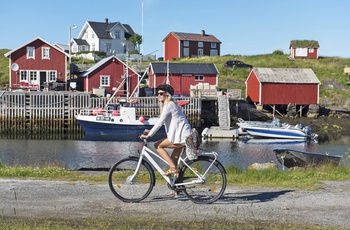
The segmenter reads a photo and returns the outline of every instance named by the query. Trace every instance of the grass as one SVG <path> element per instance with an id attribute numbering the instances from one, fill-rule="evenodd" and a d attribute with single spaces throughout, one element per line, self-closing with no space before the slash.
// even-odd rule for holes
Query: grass
<path id="1" fill-rule="evenodd" d="M 147 217 L 115 217 L 67 219 L 38 218 L 36 217 L 28 218 L 4 217 L 0 215 L 0 229 L 88 229 L 188 229 L 272 229 L 276 230 L 289 229 L 336 229 L 334 228 L 325 228 L 318 226 L 309 225 L 309 226 L 295 224 L 253 220 L 254 221 L 240 220 L 235 218 L 222 220 L 218 218 L 213 217 L 213 219 L 193 221 L 186 220 L 182 221 L 164 221 Z M 282 188 L 315 190 L 319 185 L 323 181 L 331 180 L 335 181 L 346 180 L 350 180 L 350 167 L 335 167 L 325 166 L 315 169 L 316 168 L 282 171 L 276 169 L 254 170 L 249 170 L 241 171 L 234 167 L 226 168 L 228 182 L 228 186 L 266 186 Z M 86 181 L 90 183 L 107 183 L 107 173 L 93 175 L 80 172 L 71 171 L 58 167 L 46 167 L 42 168 L 26 167 L 7 167 L 0 164 L 0 178 L 36 179 L 45 180 Z M 164 183 L 164 180 L 160 180 L 157 175 L 157 183 L 161 182 Z"/>
<path id="2" fill-rule="evenodd" d="M 214 220 L 183 221 L 164 221 L 159 219 L 141 218 L 120 218 L 116 217 L 110 218 L 91 218 L 76 220 L 66 220 L 48 219 L 32 218 L 17 220 L 19 219 L 0 219 L 0 229 L 24 229 L 26 230 L 39 229 L 43 230 L 48 229 L 64 229 L 68 230 L 79 229 L 89 230 L 100 229 L 121 229 L 125 230 L 138 229 L 142 229 L 146 230 L 149 229 L 160 229 L 164 230 L 169 229 L 183 229 L 204 230 L 209 229 L 256 230 L 270 229 L 279 230 L 299 230 L 297 229 L 313 230 L 332 229 L 330 228 L 324 228 L 317 226 L 300 225 L 285 223 L 274 223 L 270 221 L 256 223 L 225 220 L 218 219 Z"/>

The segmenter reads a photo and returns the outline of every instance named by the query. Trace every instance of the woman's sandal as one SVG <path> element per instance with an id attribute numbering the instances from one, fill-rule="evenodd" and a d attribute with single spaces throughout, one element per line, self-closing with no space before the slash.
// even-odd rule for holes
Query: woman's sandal
<path id="1" fill-rule="evenodd" d="M 178 178 L 179 170 L 178 168 L 169 168 L 168 170 L 164 172 L 163 176 L 167 176 L 173 174 L 177 176 Z"/>

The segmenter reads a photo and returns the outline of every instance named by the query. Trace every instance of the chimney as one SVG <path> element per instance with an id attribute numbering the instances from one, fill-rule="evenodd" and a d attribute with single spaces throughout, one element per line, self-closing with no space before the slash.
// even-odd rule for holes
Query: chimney
<path id="1" fill-rule="evenodd" d="M 205 36 L 205 30 L 202 30 L 201 32 L 202 36 Z"/>
<path id="2" fill-rule="evenodd" d="M 105 18 L 105 23 L 108 24 L 108 18 Z"/>

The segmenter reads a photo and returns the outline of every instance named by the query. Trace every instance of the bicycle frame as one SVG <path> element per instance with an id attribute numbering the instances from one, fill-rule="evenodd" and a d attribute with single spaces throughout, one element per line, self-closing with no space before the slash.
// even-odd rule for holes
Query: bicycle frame
<path id="1" fill-rule="evenodd" d="M 140 154 L 139 160 L 134 174 L 131 176 L 130 181 L 133 181 L 134 178 L 140 169 L 141 163 L 144 157 L 148 160 L 151 165 L 154 166 L 157 170 L 168 183 L 172 186 L 179 186 L 192 184 L 196 184 L 205 182 L 205 176 L 214 163 L 217 161 L 217 153 L 215 152 L 200 153 L 199 157 L 200 156 L 210 156 L 213 160 L 212 162 L 208 168 L 204 173 L 205 174 L 201 174 L 196 170 L 188 165 L 186 162 L 187 157 L 183 157 L 185 149 L 185 146 L 182 150 L 178 160 L 178 166 L 181 164 L 187 166 L 192 172 L 198 176 L 198 179 L 189 182 L 183 183 L 176 183 L 176 176 L 174 176 L 172 180 L 167 176 L 163 176 L 164 172 L 157 162 L 153 159 L 152 155 L 155 156 L 163 162 L 168 165 L 169 165 L 163 158 L 149 148 L 148 148 L 147 144 L 147 140 L 144 139 L 144 145 Z"/>

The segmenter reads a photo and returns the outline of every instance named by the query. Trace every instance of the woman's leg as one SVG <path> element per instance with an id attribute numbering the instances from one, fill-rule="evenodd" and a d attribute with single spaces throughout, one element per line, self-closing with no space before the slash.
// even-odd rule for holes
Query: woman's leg
<path id="1" fill-rule="evenodd" d="M 178 158 L 181 152 L 181 148 L 184 146 L 180 144 L 173 144 L 166 138 L 161 140 L 160 140 L 155 143 L 155 147 L 160 155 L 165 160 L 166 160 L 170 167 L 171 168 L 176 168 Z M 172 152 L 171 158 L 165 149 L 166 148 L 170 148 L 174 149 L 173 154 Z"/>

